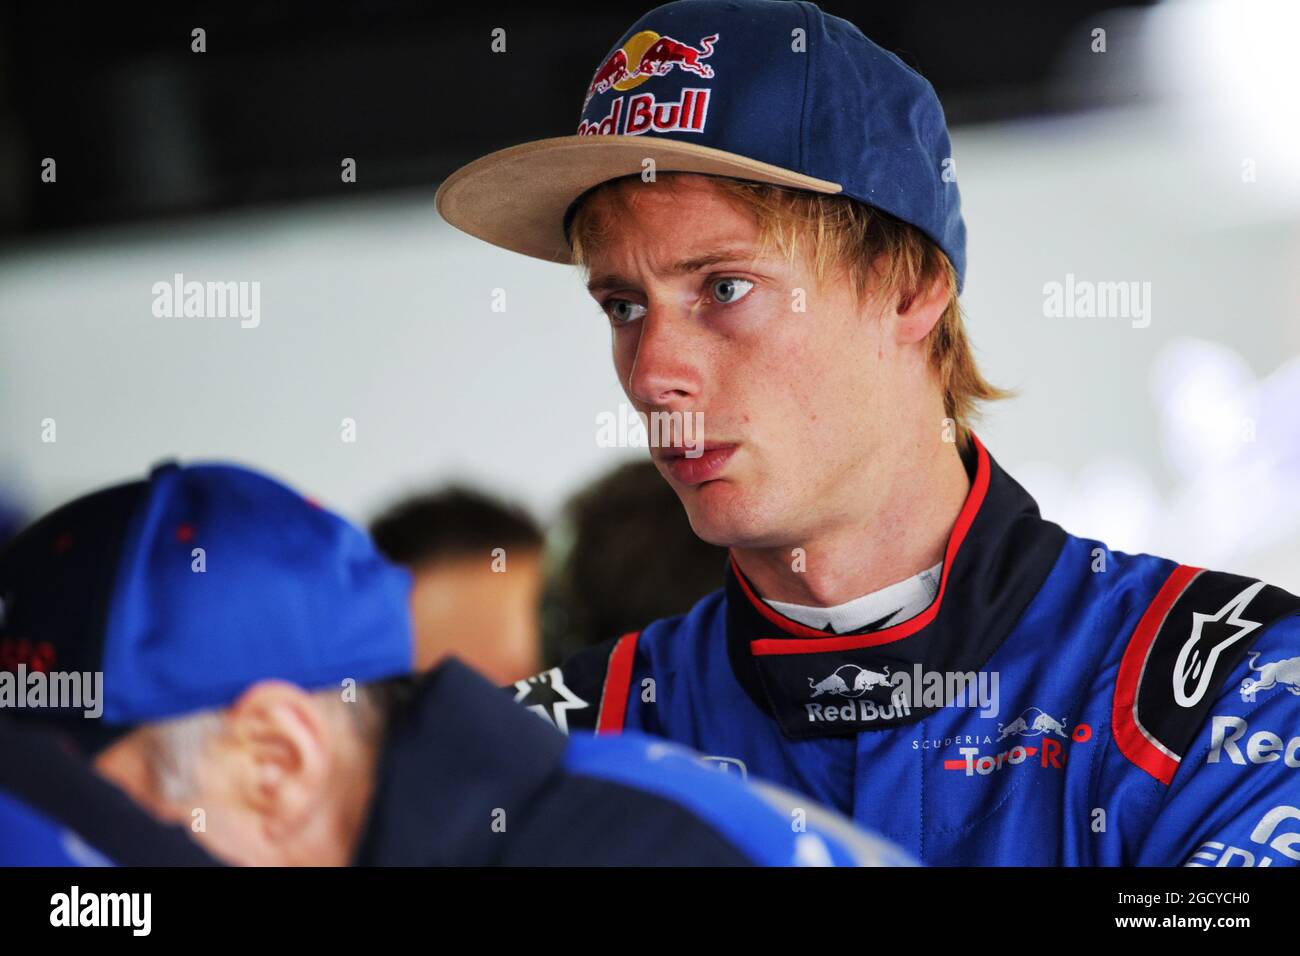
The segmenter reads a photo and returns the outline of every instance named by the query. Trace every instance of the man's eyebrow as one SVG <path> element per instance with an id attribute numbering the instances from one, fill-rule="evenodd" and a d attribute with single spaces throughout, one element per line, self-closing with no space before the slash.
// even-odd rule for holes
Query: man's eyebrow
<path id="1" fill-rule="evenodd" d="M 675 262 L 668 270 L 670 275 L 687 275 L 723 262 L 747 262 L 755 260 L 755 252 L 752 247 L 743 246 L 720 249 Z M 635 281 L 613 273 L 607 273 L 592 278 L 587 284 L 588 291 L 593 294 L 615 288 L 635 287 Z"/>

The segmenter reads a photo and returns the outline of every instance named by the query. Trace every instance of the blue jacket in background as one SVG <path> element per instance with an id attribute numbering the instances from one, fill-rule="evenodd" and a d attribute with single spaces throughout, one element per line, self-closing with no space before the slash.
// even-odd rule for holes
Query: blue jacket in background
<path id="1" fill-rule="evenodd" d="M 505 699 L 480 676 L 453 659 L 429 675 L 386 748 L 370 824 L 357 859 L 366 865 L 675 865 L 912 865 L 904 854 L 806 799 L 771 787 L 752 787 L 735 777 L 701 765 L 698 755 L 676 745 L 632 733 L 619 738 L 595 738 L 588 734 L 564 735 Z"/>

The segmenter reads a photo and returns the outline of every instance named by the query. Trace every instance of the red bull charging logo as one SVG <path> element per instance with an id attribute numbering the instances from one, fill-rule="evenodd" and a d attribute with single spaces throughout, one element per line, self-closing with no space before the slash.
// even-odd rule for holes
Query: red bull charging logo
<path id="1" fill-rule="evenodd" d="M 584 110 L 594 96 L 612 91 L 624 92 L 632 90 L 654 76 L 664 76 L 675 68 L 706 79 L 714 76 L 713 68 L 704 62 L 712 53 L 719 36 L 715 34 L 702 38 L 697 47 L 648 30 L 635 34 L 621 47 L 613 52 L 594 74 L 584 101 Z M 647 132 L 702 131 L 706 120 L 710 91 L 706 89 L 686 89 L 681 91 L 681 100 L 668 103 L 657 102 L 652 94 L 615 98 L 606 117 L 591 121 L 583 120 L 576 131 L 580 134 L 635 135 Z"/>

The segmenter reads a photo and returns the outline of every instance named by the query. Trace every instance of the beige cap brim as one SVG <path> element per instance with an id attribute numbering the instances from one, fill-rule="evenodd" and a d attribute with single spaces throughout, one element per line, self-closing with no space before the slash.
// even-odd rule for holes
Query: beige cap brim
<path id="1" fill-rule="evenodd" d="M 565 239 L 563 219 L 571 203 L 593 186 L 615 178 L 642 174 L 644 160 L 652 158 L 657 172 L 689 172 L 726 176 L 830 194 L 841 192 L 840 185 L 721 150 L 666 138 L 622 135 L 573 135 L 540 140 L 493 152 L 458 169 L 438 188 L 434 204 L 444 219 L 458 229 L 501 248 L 548 261 L 570 264 L 572 255 Z"/>

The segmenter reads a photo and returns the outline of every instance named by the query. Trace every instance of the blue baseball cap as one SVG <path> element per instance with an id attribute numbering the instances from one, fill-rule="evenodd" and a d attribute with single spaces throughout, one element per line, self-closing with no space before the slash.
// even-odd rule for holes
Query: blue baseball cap
<path id="1" fill-rule="evenodd" d="M 948 256 L 962 286 L 965 272 L 965 230 L 944 113 L 933 88 L 920 74 L 865 37 L 856 26 L 803 0 L 679 0 L 651 10 L 631 26 L 601 61 L 586 92 L 577 132 L 496 151 L 457 170 L 440 186 L 435 201 L 440 214 L 455 227 L 500 247 L 550 261 L 571 263 L 568 226 L 577 205 L 587 192 L 605 181 L 643 173 L 643 160 L 653 159 L 656 170 L 726 176 L 853 198 L 918 228 Z"/>
<path id="2" fill-rule="evenodd" d="M 307 689 L 340 688 L 349 677 L 358 685 L 412 671 L 413 645 L 408 604 L 410 574 L 384 560 L 365 533 L 287 487 L 257 472 L 226 464 L 167 464 L 155 468 L 147 479 L 100 490 L 58 508 L 19 534 L 0 553 L 0 671 L 14 674 L 102 674 L 101 716 L 87 719 L 85 706 L 3 707 L 0 716 L 54 721 L 91 753 L 138 724 L 233 703 L 248 686 L 263 679 L 281 679 Z"/>

